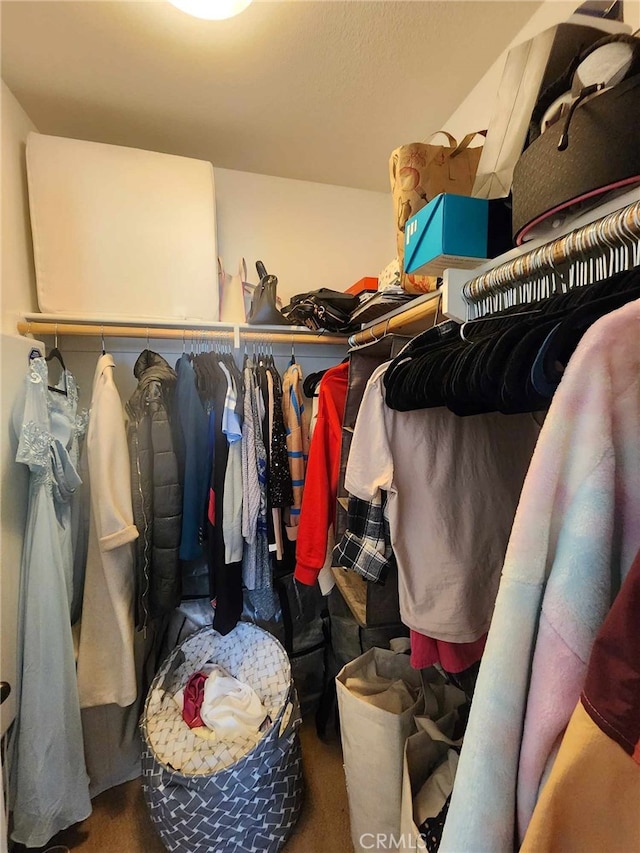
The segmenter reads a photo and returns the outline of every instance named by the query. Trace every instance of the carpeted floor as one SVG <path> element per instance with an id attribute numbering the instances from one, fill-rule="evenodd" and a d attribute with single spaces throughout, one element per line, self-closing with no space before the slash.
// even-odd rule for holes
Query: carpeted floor
<path id="1" fill-rule="evenodd" d="M 313 722 L 308 720 L 301 728 L 301 735 L 305 784 L 305 800 L 300 820 L 282 853 L 352 853 L 353 849 L 350 838 L 348 808 L 340 745 L 337 736 L 326 743 L 318 739 Z M 93 803 L 93 813 L 87 820 L 57 835 L 42 852 L 57 845 L 62 845 L 78 853 L 164 853 L 164 848 L 148 816 L 143 797 L 140 780 L 136 780 L 108 791 L 96 798 Z M 17 845 L 14 851 L 27 850 Z M 64 853 L 56 848 L 55 853 Z"/>

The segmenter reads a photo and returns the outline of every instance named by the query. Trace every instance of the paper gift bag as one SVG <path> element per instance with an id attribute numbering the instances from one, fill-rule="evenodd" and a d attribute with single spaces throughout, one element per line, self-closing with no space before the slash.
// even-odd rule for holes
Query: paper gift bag
<path id="1" fill-rule="evenodd" d="M 225 271 L 222 258 L 218 257 L 219 291 L 220 307 L 219 311 L 220 321 L 229 324 L 246 322 L 245 283 L 247 279 L 247 267 L 244 257 L 239 263 L 238 272 L 234 275 Z"/>
<path id="2" fill-rule="evenodd" d="M 418 731 L 406 740 L 403 767 L 401 817 L 401 833 L 402 845 L 400 849 L 416 851 L 437 851 L 446 812 L 448 799 L 452 791 L 459 751 L 463 739 L 453 740 L 451 736 L 458 716 L 456 710 L 452 710 L 437 722 L 428 717 L 416 717 L 415 721 Z M 426 821 L 430 828 L 425 838 L 421 835 L 420 826 Z"/>
<path id="3" fill-rule="evenodd" d="M 352 841 L 356 853 L 369 849 L 370 837 L 399 835 L 404 746 L 407 738 L 415 730 L 414 717 L 423 712 L 423 696 L 419 671 L 411 669 L 409 656 L 374 647 L 344 667 L 336 678 L 345 774 L 348 794 Z"/>
<path id="4" fill-rule="evenodd" d="M 401 146 L 392 152 L 389 163 L 391 185 L 396 223 L 398 257 L 403 267 L 406 221 L 440 193 L 447 193 L 470 196 L 482 149 L 468 147 L 477 133 L 468 134 L 459 144 L 454 137 L 443 131 L 438 131 L 447 137 L 449 145 L 445 146 L 417 142 Z M 429 276 L 407 276 L 403 271 L 402 286 L 409 292 L 428 292 L 436 289 L 436 278 Z"/>

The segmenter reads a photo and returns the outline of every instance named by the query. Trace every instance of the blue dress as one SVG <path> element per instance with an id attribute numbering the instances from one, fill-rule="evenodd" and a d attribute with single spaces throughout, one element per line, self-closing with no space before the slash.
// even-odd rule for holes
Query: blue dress
<path id="1" fill-rule="evenodd" d="M 15 408 L 13 420 L 18 439 L 17 461 L 30 467 L 28 516 L 22 556 L 18 645 L 17 714 L 9 742 L 10 772 L 9 796 L 14 815 L 13 839 L 30 847 L 44 846 L 55 833 L 89 816 L 91 809 L 85 763 L 70 614 L 73 591 L 73 558 L 72 499 L 81 482 L 78 472 L 78 443 L 87 423 L 77 412 L 78 392 L 74 377 L 66 370 L 58 387 L 67 387 L 67 396 L 48 389 L 48 365 L 42 357 L 31 360 L 24 391 Z"/>

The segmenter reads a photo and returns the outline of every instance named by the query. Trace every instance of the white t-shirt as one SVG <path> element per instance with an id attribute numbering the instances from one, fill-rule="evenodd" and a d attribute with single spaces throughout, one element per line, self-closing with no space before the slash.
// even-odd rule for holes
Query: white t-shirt
<path id="1" fill-rule="evenodd" d="M 460 418 L 444 407 L 398 413 L 385 405 L 383 379 L 387 364 L 377 369 L 368 382 L 356 422 L 344 483 L 348 492 L 364 500 L 371 500 L 380 489 L 387 490 L 391 538 L 398 565 L 401 621 L 411 628 L 439 640 L 462 643 L 475 641 L 488 630 L 514 515 L 539 429 L 532 415 L 487 414 Z"/>

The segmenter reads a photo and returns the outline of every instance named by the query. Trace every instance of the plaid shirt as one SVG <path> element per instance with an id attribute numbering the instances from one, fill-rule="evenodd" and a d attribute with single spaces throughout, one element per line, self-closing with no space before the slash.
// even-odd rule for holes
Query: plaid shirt
<path id="1" fill-rule="evenodd" d="M 347 529 L 341 540 L 335 547 L 333 553 L 334 562 L 359 574 L 369 581 L 383 583 L 390 567 L 396 563 L 391 544 L 387 509 L 387 492 L 380 491 L 371 503 L 349 495 Z"/>

